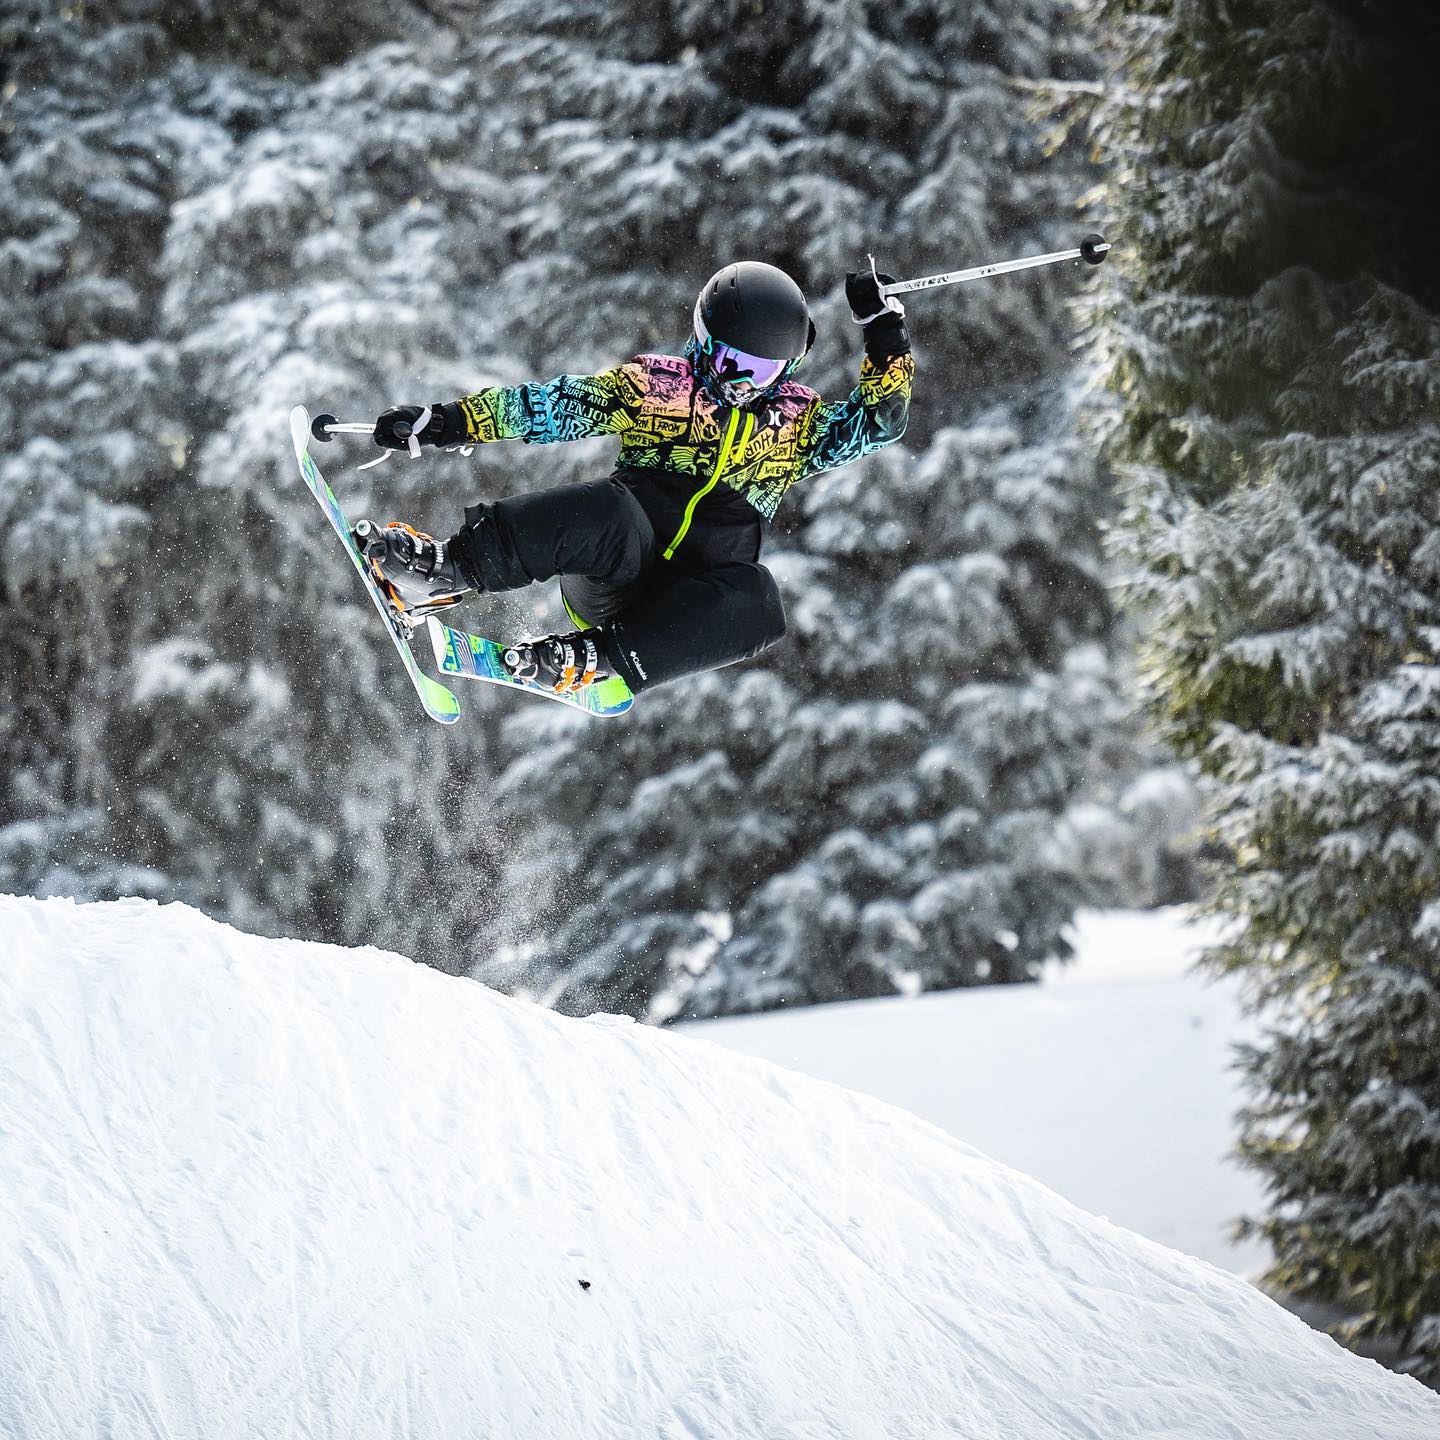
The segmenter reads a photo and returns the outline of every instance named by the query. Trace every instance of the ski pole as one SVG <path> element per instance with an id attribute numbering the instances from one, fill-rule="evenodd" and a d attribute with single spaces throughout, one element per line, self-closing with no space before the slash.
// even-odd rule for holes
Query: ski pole
<path id="1" fill-rule="evenodd" d="M 1085 236 L 1079 247 L 897 282 L 879 287 L 881 297 L 966 282 L 1077 259 L 1096 266 L 1103 262 L 1111 246 L 1099 233 Z M 874 258 L 870 256 L 871 266 L 874 273 Z"/>
<path id="2" fill-rule="evenodd" d="M 335 434 L 358 434 L 373 435 L 375 428 L 374 422 L 339 422 L 335 416 L 327 414 L 315 416 L 311 424 L 311 436 L 318 441 L 329 442 Z M 397 422 L 393 431 L 399 439 L 408 439 L 412 428 L 404 422 Z"/>

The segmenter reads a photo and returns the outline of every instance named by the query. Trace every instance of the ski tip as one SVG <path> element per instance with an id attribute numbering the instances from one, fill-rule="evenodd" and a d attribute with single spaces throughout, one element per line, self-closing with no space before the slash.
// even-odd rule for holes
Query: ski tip
<path id="1" fill-rule="evenodd" d="M 447 639 L 444 625 L 433 616 L 426 617 L 425 623 L 435 662 L 438 667 L 443 668 L 447 650 Z"/>
<path id="2" fill-rule="evenodd" d="M 309 413 L 303 405 L 297 405 L 290 412 L 289 419 L 291 438 L 298 457 L 306 452 L 311 436 L 311 425 Z"/>

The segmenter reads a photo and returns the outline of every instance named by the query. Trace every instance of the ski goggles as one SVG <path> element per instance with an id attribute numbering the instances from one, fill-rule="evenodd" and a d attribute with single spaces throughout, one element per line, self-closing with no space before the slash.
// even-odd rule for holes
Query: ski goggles
<path id="1" fill-rule="evenodd" d="M 759 391 L 767 390 L 783 377 L 791 362 L 785 359 L 778 360 L 749 354 L 735 347 L 716 341 L 711 336 L 705 351 L 709 368 L 716 382 L 725 385 L 747 384 Z"/>

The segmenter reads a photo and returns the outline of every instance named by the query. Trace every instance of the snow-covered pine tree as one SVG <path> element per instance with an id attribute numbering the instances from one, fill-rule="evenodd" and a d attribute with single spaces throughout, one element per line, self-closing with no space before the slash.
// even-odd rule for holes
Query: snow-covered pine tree
<path id="1" fill-rule="evenodd" d="M 784 648 L 743 669 L 649 694 L 622 726 L 597 727 L 558 713 L 514 717 L 504 791 L 519 818 L 507 873 L 511 932 L 534 943 L 477 966 L 481 978 L 526 989 L 565 1009 L 690 1015 L 1032 976 L 1041 958 L 1064 951 L 1061 931 L 1084 887 L 1060 835 L 1099 738 L 1120 721 L 1105 649 L 1111 620 L 1095 557 L 1102 493 L 1094 467 L 1070 437 L 1066 296 L 1079 276 L 1039 275 L 915 299 L 911 313 L 920 368 L 908 446 L 827 478 L 788 500 L 768 554 L 785 588 L 792 632 Z M 537 98 L 522 155 L 562 198 L 525 216 L 521 259 L 497 280 L 497 300 L 543 371 L 623 359 L 623 347 L 679 348 L 698 283 L 729 258 L 760 255 L 791 270 L 810 292 L 822 338 L 805 378 L 828 395 L 849 392 L 860 352 L 840 283 L 871 247 L 893 269 L 914 274 L 1057 246 L 1077 230 L 1076 200 L 1090 182 L 1083 155 L 1049 153 L 1020 83 L 1089 73 L 1063 3 L 861 5 L 847 0 L 768 10 L 759 24 L 745 6 L 589 4 L 496 5 L 473 67 Z"/>
<path id="2" fill-rule="evenodd" d="M 1430 5 L 1303 0 L 1214 6 L 1124 2 L 1106 5 L 1100 26 L 1114 26 L 1118 77 L 1098 115 L 1117 247 L 1097 312 L 1096 350 L 1115 395 L 1105 419 L 1110 453 L 1128 478 L 1128 552 L 1134 591 L 1149 613 L 1155 708 L 1174 743 L 1210 773 L 1214 826 L 1233 858 L 1222 874 L 1218 902 L 1238 928 L 1213 962 L 1244 977 L 1270 1028 L 1242 1057 L 1254 1097 L 1242 1117 L 1241 1153 L 1269 1185 L 1269 1212 L 1248 1224 L 1273 1244 L 1278 1285 L 1363 1311 L 1358 1327 L 1399 1339 L 1423 1375 L 1440 1379 L 1440 719 L 1440 328 L 1430 206 L 1438 182 L 1431 101 L 1440 19 Z"/>
<path id="3" fill-rule="evenodd" d="M 93 9 L 41 6 L 6 22 L 3 175 L 9 224 L 0 419 L 16 443 L 0 467 L 1 653 L 7 701 L 0 723 L 0 886 L 99 897 L 138 892 L 188 900 L 256 929 L 389 944 L 452 968 L 485 889 L 494 835 L 487 815 L 463 805 L 465 774 L 484 770 L 484 729 L 450 736 L 417 719 L 386 643 L 293 471 L 284 416 L 296 399 L 350 401 L 372 411 L 408 383 L 463 390 L 475 371 L 457 362 L 462 325 L 433 320 L 492 242 L 474 240 L 484 187 L 443 188 L 424 166 L 428 145 L 468 146 L 451 113 L 465 78 L 424 70 L 407 48 L 378 49 L 325 72 L 345 45 L 427 30 L 423 15 L 401 6 L 354 6 L 340 27 L 303 5 L 200 6 L 135 0 L 120 19 Z M 372 491 L 375 502 L 420 510 L 421 475 L 396 465 Z"/>

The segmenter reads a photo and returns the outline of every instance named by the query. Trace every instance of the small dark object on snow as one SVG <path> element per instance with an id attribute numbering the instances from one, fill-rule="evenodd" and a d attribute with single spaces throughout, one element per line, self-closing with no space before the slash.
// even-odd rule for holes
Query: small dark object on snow
<path id="1" fill-rule="evenodd" d="M 588 1280 L 580 1279 L 578 1283 L 582 1289 L 588 1291 L 590 1287 L 590 1283 Z"/>

